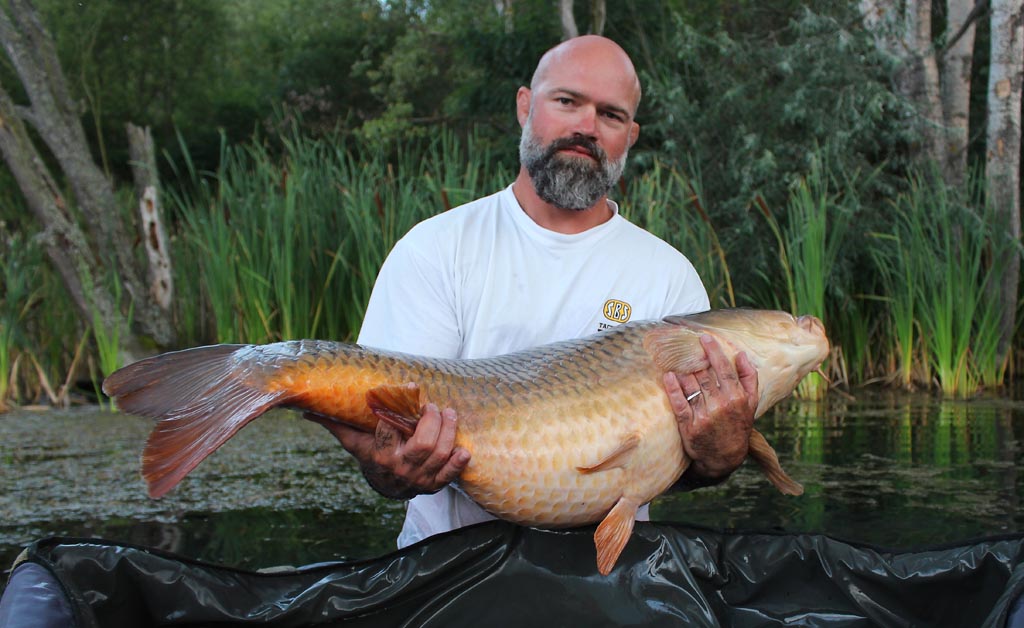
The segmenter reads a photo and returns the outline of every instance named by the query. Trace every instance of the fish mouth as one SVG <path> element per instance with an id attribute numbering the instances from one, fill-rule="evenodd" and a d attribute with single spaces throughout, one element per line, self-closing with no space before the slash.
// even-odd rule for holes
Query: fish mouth
<path id="1" fill-rule="evenodd" d="M 802 315 L 796 319 L 797 325 L 811 334 L 825 336 L 825 328 L 823 323 L 818 317 L 811 315 Z"/>
<path id="2" fill-rule="evenodd" d="M 825 381 L 830 383 L 829 380 L 821 370 L 821 365 L 830 353 L 831 349 L 831 344 L 826 334 L 824 323 L 818 317 L 811 315 L 802 315 L 796 319 L 797 326 L 806 332 L 812 337 L 821 342 L 816 342 L 820 351 L 820 356 L 817 362 L 818 367 L 817 371 L 821 374 Z"/>

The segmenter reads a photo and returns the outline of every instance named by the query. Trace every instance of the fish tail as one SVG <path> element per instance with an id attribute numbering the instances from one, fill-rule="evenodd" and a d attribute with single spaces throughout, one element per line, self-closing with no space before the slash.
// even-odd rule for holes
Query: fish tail
<path id="1" fill-rule="evenodd" d="M 749 456 L 755 460 L 772 484 L 783 494 L 795 496 L 803 494 L 804 490 L 801 484 L 792 479 L 782 468 L 777 455 L 775 451 L 760 432 L 755 429 L 751 433 L 749 444 Z"/>
<path id="2" fill-rule="evenodd" d="M 116 398 L 118 407 L 129 413 L 160 419 L 147 441 L 142 460 L 142 474 L 148 485 L 149 495 L 154 498 L 162 497 L 202 461 L 247 424 L 271 408 L 282 404 L 287 396 L 287 392 L 265 390 L 245 376 L 250 371 L 236 354 L 247 345 L 215 345 L 164 354 L 135 363 L 112 373 L 103 383 L 103 392 Z"/>

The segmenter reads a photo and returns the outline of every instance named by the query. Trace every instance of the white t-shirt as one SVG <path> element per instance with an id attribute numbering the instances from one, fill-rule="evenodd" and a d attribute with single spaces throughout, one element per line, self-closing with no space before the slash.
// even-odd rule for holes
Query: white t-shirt
<path id="1" fill-rule="evenodd" d="M 708 310 L 708 296 L 692 264 L 670 245 L 623 219 L 613 203 L 614 216 L 610 220 L 580 234 L 562 234 L 540 227 L 523 211 L 510 188 L 425 220 L 409 231 L 395 246 L 381 268 L 372 293 L 358 340 L 361 345 L 432 357 L 451 358 L 489 357 L 558 341 L 583 337 L 631 320 L 644 320 Z M 494 518 L 459 491 L 447 487 L 436 493 L 412 498 L 398 543 L 401 548 L 431 535 Z M 646 506 L 638 514 L 638 520 L 647 520 Z"/>

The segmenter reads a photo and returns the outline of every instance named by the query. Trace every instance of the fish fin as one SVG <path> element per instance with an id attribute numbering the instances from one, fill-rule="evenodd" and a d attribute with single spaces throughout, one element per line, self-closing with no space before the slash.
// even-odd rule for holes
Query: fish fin
<path id="1" fill-rule="evenodd" d="M 373 413 L 381 420 L 396 428 L 407 438 L 412 436 L 422 413 L 422 403 L 419 385 L 413 383 L 397 385 L 382 385 L 369 390 L 366 394 L 366 402 Z"/>
<path id="2" fill-rule="evenodd" d="M 700 331 L 687 326 L 677 325 L 657 327 L 647 332 L 642 344 L 658 366 L 665 372 L 691 373 L 706 369 L 710 366 L 704 349 L 700 342 Z"/>
<path id="3" fill-rule="evenodd" d="M 636 514 L 640 504 L 638 500 L 624 496 L 623 495 L 599 525 L 595 533 L 594 539 L 597 552 L 597 563 L 598 571 L 603 575 L 609 575 L 630 537 L 635 523 Z"/>
<path id="4" fill-rule="evenodd" d="M 617 448 L 600 461 L 593 465 L 582 467 L 576 467 L 579 472 L 586 474 L 624 466 L 628 457 L 635 449 L 638 445 L 640 441 L 639 435 L 635 433 L 631 433 L 624 439 L 620 443 Z"/>
<path id="5" fill-rule="evenodd" d="M 113 373 L 103 383 L 103 392 L 116 398 L 118 407 L 128 413 L 159 419 L 145 446 L 142 458 L 142 474 L 147 483 L 149 495 L 154 498 L 162 497 L 202 461 L 247 424 L 271 408 L 283 404 L 288 392 L 263 390 L 243 376 L 249 372 L 236 354 L 245 345 L 216 345 L 163 354 L 137 362 Z"/>
<path id="6" fill-rule="evenodd" d="M 749 455 L 761 468 L 771 483 L 783 494 L 797 496 L 803 494 L 804 490 L 801 484 L 792 479 L 782 468 L 777 455 L 775 451 L 760 432 L 755 429 L 751 433 L 749 444 Z"/>

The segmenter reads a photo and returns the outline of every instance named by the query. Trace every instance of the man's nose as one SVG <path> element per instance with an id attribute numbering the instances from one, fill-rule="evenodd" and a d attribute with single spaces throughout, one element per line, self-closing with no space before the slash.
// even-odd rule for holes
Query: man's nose
<path id="1" fill-rule="evenodd" d="M 584 135 L 591 138 L 595 137 L 596 133 L 597 112 L 595 107 L 590 106 L 579 107 L 577 118 L 573 129 L 574 133 Z"/>

